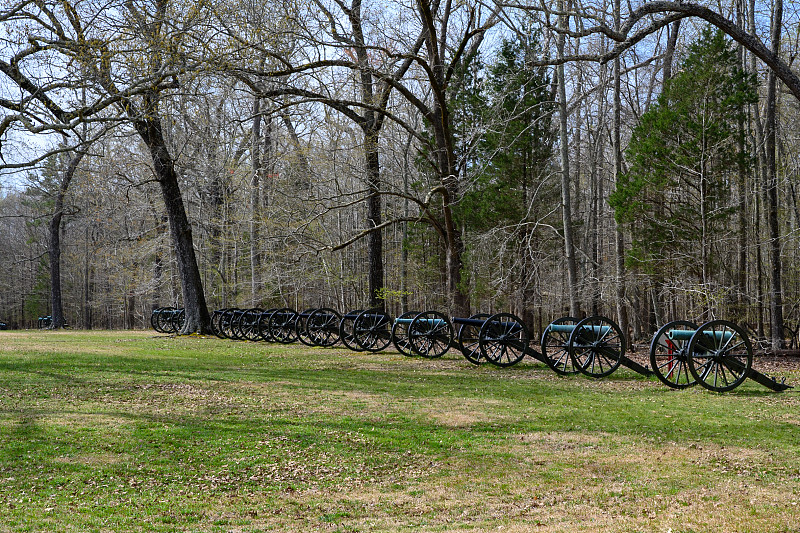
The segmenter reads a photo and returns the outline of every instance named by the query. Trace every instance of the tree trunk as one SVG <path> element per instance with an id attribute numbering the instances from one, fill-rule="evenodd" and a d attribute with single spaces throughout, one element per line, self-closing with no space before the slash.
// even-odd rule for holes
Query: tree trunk
<path id="1" fill-rule="evenodd" d="M 572 225 L 570 185 L 569 154 L 567 123 L 567 111 L 565 69 L 562 62 L 557 66 L 558 84 L 559 120 L 562 206 L 562 217 L 564 236 L 565 259 L 567 271 L 567 290 L 570 308 L 570 315 L 577 318 L 580 312 L 577 296 L 577 268 L 574 253 L 574 242 Z M 559 31 L 557 38 L 557 49 L 559 58 L 564 58 L 565 34 Z M 566 29 L 567 21 L 565 16 L 560 16 L 559 25 L 562 29 Z M 559 0 L 559 11 L 564 12 L 564 0 Z"/>
<path id="2" fill-rule="evenodd" d="M 747 268 L 748 227 L 747 210 L 748 165 L 747 165 L 745 117 L 740 115 L 737 125 L 737 147 L 739 158 L 737 191 L 738 215 L 737 264 L 736 282 L 737 292 L 735 299 L 735 310 L 733 317 L 741 322 L 746 320 Z M 742 3 L 737 1 L 737 23 L 744 28 Z M 738 49 L 740 67 L 746 70 L 744 48 L 739 44 Z"/>
<path id="3" fill-rule="evenodd" d="M 628 316 L 625 301 L 625 283 L 626 277 L 624 257 L 625 253 L 624 244 L 624 237 L 620 225 L 615 222 L 615 250 L 616 284 L 615 299 L 618 323 L 624 335 L 628 334 Z M 621 120 L 621 82 L 620 61 L 618 57 L 614 60 L 613 70 L 614 84 L 614 123 L 613 127 L 614 145 L 614 181 L 618 180 L 622 172 Z M 620 0 L 614 0 L 615 29 L 619 30 L 620 24 Z"/>
<path id="4" fill-rule="evenodd" d="M 663 81 L 665 84 L 672 78 L 672 68 L 673 60 L 681 23 L 681 20 L 677 20 L 670 25 L 668 41 L 664 55 L 663 74 Z"/>
<path id="5" fill-rule="evenodd" d="M 781 349 L 783 345 L 783 331 L 782 264 L 780 254 L 780 233 L 778 215 L 778 183 L 776 153 L 776 138 L 777 120 L 776 116 L 777 100 L 777 75 L 771 68 L 768 73 L 768 82 L 766 104 L 766 134 L 765 143 L 767 174 L 766 192 L 767 200 L 766 206 L 769 237 L 769 252 L 771 276 L 770 289 L 771 332 L 773 349 Z M 783 7 L 783 0 L 775 0 L 771 33 L 772 51 L 777 57 L 780 51 L 780 44 Z"/>
<path id="6" fill-rule="evenodd" d="M 92 311 L 90 306 L 92 290 L 92 282 L 89 257 L 89 227 L 87 223 L 85 230 L 84 255 L 84 272 L 83 311 L 83 329 L 90 330 L 93 324 L 92 317 Z"/>
<path id="7" fill-rule="evenodd" d="M 251 307 L 258 307 L 258 291 L 261 266 L 260 262 L 259 243 L 260 237 L 259 228 L 261 209 L 261 199 L 260 195 L 261 177 L 263 167 L 261 149 L 262 136 L 261 129 L 262 116 L 261 111 L 261 98 L 255 95 L 253 106 L 252 147 L 251 153 L 252 165 L 251 194 L 250 233 L 250 258 L 251 280 Z"/>
<path id="8" fill-rule="evenodd" d="M 157 116 L 153 116 L 157 111 L 151 110 L 151 117 L 134 119 L 137 131 L 149 149 L 164 201 L 169 222 L 171 236 L 177 259 L 186 318 L 181 334 L 187 334 L 195 332 L 203 334 L 211 332 L 210 325 L 210 317 L 207 307 L 200 273 L 193 244 L 192 230 L 186 212 L 172 158 L 162 134 L 161 123 Z"/>
<path id="9" fill-rule="evenodd" d="M 49 224 L 49 242 L 48 247 L 50 263 L 51 293 L 51 303 L 52 329 L 59 329 L 64 327 L 65 321 L 63 307 L 60 265 L 61 251 L 61 224 L 63 216 L 64 200 L 70 184 L 76 170 L 85 153 L 80 150 L 71 158 L 62 174 L 59 189 L 56 196 L 54 212 Z"/>
<path id="10" fill-rule="evenodd" d="M 377 131 L 373 131 L 369 128 L 364 130 L 365 148 L 365 161 L 368 187 L 369 191 L 368 203 L 367 224 L 369 228 L 377 228 L 382 222 L 382 205 L 380 189 L 380 160 L 379 162 Z M 369 307 L 382 307 L 384 303 L 381 298 L 384 285 L 383 238 L 381 230 L 373 230 L 368 236 L 368 254 L 369 272 L 368 277 Z"/>

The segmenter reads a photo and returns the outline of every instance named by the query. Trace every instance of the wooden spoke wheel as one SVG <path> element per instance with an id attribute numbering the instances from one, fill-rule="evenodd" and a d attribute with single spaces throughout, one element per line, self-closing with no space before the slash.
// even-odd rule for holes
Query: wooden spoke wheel
<path id="1" fill-rule="evenodd" d="M 576 324 L 570 336 L 568 348 L 573 365 L 582 373 L 590 377 L 599 378 L 607 376 L 614 372 L 620 365 L 626 349 L 626 341 L 618 325 L 606 317 L 594 316 L 583 319 Z"/>
<path id="2" fill-rule="evenodd" d="M 335 310 L 328 308 L 320 308 L 313 311 L 308 318 L 306 327 L 309 338 L 315 346 L 328 347 L 333 346 L 339 339 L 339 324 L 341 320 L 341 315 Z"/>
<path id="3" fill-rule="evenodd" d="M 688 351 L 690 338 L 685 336 L 698 329 L 695 323 L 687 321 L 678 320 L 666 324 L 659 329 L 652 339 L 649 352 L 651 368 L 661 382 L 674 389 L 682 389 L 696 385 L 696 381 L 689 371 L 688 358 Z M 682 335 L 672 332 L 686 332 Z"/>
<path id="4" fill-rule="evenodd" d="M 354 322 L 358 315 L 364 311 L 361 308 L 347 313 L 342 316 L 338 327 L 339 339 L 346 347 L 353 351 L 359 352 L 365 350 L 356 341 L 354 334 Z"/>
<path id="5" fill-rule="evenodd" d="M 461 352 L 468 361 L 473 364 L 478 365 L 485 361 L 481 353 L 479 339 L 480 341 L 480 331 L 482 324 L 478 325 L 474 323 L 462 323 L 459 328 L 458 337 L 458 345 Z M 468 318 L 471 320 L 479 320 L 483 321 L 491 316 L 486 313 L 478 313 Z"/>
<path id="6" fill-rule="evenodd" d="M 358 315 L 354 321 L 353 326 L 353 334 L 355 342 L 365 350 L 372 352 L 378 352 L 387 348 L 392 343 L 391 322 L 391 316 L 381 309 L 373 309 L 362 312 Z"/>
<path id="7" fill-rule="evenodd" d="M 519 362 L 525 357 L 529 342 L 529 336 L 527 327 L 519 317 L 509 313 L 498 313 L 488 318 L 479 331 L 479 345 L 481 356 L 496 366 L 505 367 L 513 365 Z"/>
<path id="8" fill-rule="evenodd" d="M 579 320 L 573 317 L 562 317 L 552 322 L 543 332 L 540 344 L 542 353 L 546 362 L 551 369 L 560 375 L 572 375 L 581 372 L 572 364 L 572 359 L 569 354 L 569 338 L 572 330 L 568 328 L 551 328 L 551 326 L 574 326 Z"/>
<path id="9" fill-rule="evenodd" d="M 419 311 L 410 311 L 401 314 L 395 321 L 391 329 L 392 342 L 396 349 L 402 354 L 406 356 L 413 356 L 415 353 L 410 343 L 408 331 L 410 325 L 410 321 L 419 314 Z"/>
<path id="10" fill-rule="evenodd" d="M 235 308 L 228 308 L 223 314 L 220 320 L 220 327 L 223 334 L 227 339 L 233 339 L 235 340 L 234 336 L 233 325 L 236 317 L 240 311 L 239 309 Z"/>
<path id="11" fill-rule="evenodd" d="M 704 324 L 697 329 L 689 342 L 688 351 L 689 355 L 688 364 L 690 373 L 701 386 L 716 392 L 726 392 L 738 387 L 749 375 L 752 366 L 753 354 L 752 346 L 748 337 L 742 328 L 730 322 L 722 320 L 714 320 Z"/>
<path id="12" fill-rule="evenodd" d="M 295 322 L 295 331 L 300 342 L 308 346 L 314 346 L 314 344 L 309 336 L 307 328 L 307 319 L 315 309 L 311 308 L 304 311 L 299 314 Z"/>
<path id="13" fill-rule="evenodd" d="M 289 344 L 295 342 L 298 337 L 295 326 L 298 314 L 295 310 L 288 308 L 281 308 L 272 313 L 269 319 L 269 328 L 271 335 L 275 341 L 284 344 Z"/>
<path id="14" fill-rule="evenodd" d="M 270 320 L 274 312 L 278 310 L 277 308 L 271 308 L 261 312 L 259 316 L 258 323 L 258 329 L 260 337 L 265 341 L 270 342 L 275 342 L 270 326 Z"/>
<path id="15" fill-rule="evenodd" d="M 239 329 L 241 334 L 241 338 L 252 341 L 256 341 L 260 340 L 259 320 L 263 310 L 259 308 L 252 308 L 245 311 L 239 318 Z"/>
<path id="16" fill-rule="evenodd" d="M 439 312 L 433 311 L 425 311 L 415 316 L 409 326 L 409 341 L 414 352 L 426 358 L 435 358 L 440 357 L 448 351 L 453 341 L 453 327 L 449 319 Z"/>

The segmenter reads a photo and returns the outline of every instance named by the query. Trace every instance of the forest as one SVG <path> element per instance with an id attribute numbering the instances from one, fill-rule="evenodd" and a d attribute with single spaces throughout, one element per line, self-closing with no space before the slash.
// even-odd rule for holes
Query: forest
<path id="1" fill-rule="evenodd" d="M 555 317 L 603 314 L 615 318 L 632 339 L 643 340 L 668 320 L 724 318 L 744 325 L 777 349 L 796 336 L 800 321 L 800 122 L 796 120 L 800 101 L 800 4 L 778 0 L 699 2 L 595 0 L 516 1 L 368 0 L 8 0 L 0 10 L 0 320 L 16 328 L 36 327 L 39 316 L 52 315 L 54 328 L 146 328 L 153 308 L 165 305 L 186 307 L 184 334 L 208 331 L 210 311 L 225 307 L 357 308 L 382 307 L 396 315 L 411 309 L 436 309 L 455 317 L 502 310 L 520 315 L 537 334 Z"/>

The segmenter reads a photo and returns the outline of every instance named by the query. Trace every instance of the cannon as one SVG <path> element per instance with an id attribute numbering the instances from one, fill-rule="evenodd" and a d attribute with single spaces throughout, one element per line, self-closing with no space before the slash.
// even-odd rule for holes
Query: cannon
<path id="1" fill-rule="evenodd" d="M 299 316 L 297 312 L 290 308 L 280 308 L 272 311 L 269 315 L 267 323 L 270 338 L 276 342 L 283 344 L 289 344 L 295 342 L 298 338 L 298 334 L 296 328 L 296 322 Z"/>
<path id="2" fill-rule="evenodd" d="M 594 378 L 600 378 L 610 375 L 622 365 L 644 376 L 651 376 L 653 371 L 625 356 L 627 342 L 618 325 L 608 318 L 600 316 L 592 316 L 576 322 L 574 318 L 568 317 L 555 321 L 548 326 L 542 339 L 543 353 L 550 347 L 551 355 L 544 357 L 552 363 L 551 367 L 560 374 L 581 373 Z M 569 356 L 569 365 L 565 360 L 565 355 Z"/>
<path id="3" fill-rule="evenodd" d="M 408 332 L 408 327 L 411 321 L 420 311 L 406 311 L 399 316 L 392 322 L 391 333 L 392 343 L 399 352 L 406 356 L 413 356 L 414 352 L 410 343 Z"/>
<path id="4" fill-rule="evenodd" d="M 226 338 L 236 340 L 236 332 L 234 327 L 238 317 L 245 311 L 243 309 L 235 308 L 228 308 L 222 315 L 220 322 L 221 331 Z"/>
<path id="5" fill-rule="evenodd" d="M 250 308 L 238 313 L 233 324 L 232 330 L 235 338 L 241 340 L 258 341 L 261 337 L 260 320 L 265 311 L 260 308 Z"/>
<path id="6" fill-rule="evenodd" d="M 211 325 L 213 333 L 219 338 L 227 338 L 227 335 L 225 333 L 223 325 L 223 321 L 227 312 L 231 311 L 231 308 L 223 308 L 221 309 L 216 309 L 212 312 L 211 321 Z"/>
<path id="7" fill-rule="evenodd" d="M 723 320 L 713 320 L 700 326 L 688 321 L 673 321 L 661 327 L 652 338 L 650 349 L 650 361 L 655 374 L 663 383 L 672 388 L 681 389 L 698 384 L 707 389 L 716 392 L 726 392 L 736 388 L 749 378 L 774 391 L 782 391 L 793 387 L 768 376 L 752 368 L 753 358 L 753 349 L 746 332 L 736 324 Z"/>
<path id="8" fill-rule="evenodd" d="M 311 315 L 315 308 L 310 308 L 299 313 L 295 320 L 295 331 L 300 342 L 308 346 L 315 346 L 308 333 L 307 326 L 307 320 Z"/>
<path id="9" fill-rule="evenodd" d="M 554 372 L 560 375 L 570 375 L 579 373 L 578 368 L 573 365 L 569 350 L 569 339 L 571 332 L 570 328 L 560 327 L 569 325 L 574 326 L 581 320 L 568 316 L 559 318 L 550 323 L 544 330 L 540 342 L 541 350 L 546 362 Z"/>
<path id="10" fill-rule="evenodd" d="M 294 319 L 297 338 L 306 345 L 328 347 L 340 342 L 348 348 L 354 351 L 370 351 L 375 352 L 383 350 L 392 342 L 391 317 L 381 309 L 357 310 L 349 311 L 343 315 L 331 308 L 319 308 L 297 313 Z"/>

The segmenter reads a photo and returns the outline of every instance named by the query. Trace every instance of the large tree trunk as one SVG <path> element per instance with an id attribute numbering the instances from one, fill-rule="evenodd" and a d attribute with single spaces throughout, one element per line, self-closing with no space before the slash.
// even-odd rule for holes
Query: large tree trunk
<path id="1" fill-rule="evenodd" d="M 65 321 L 63 308 L 60 266 L 61 250 L 61 225 L 63 217 L 64 200 L 70 184 L 76 170 L 85 153 L 79 150 L 71 159 L 62 174 L 59 187 L 55 201 L 54 212 L 49 225 L 49 242 L 48 247 L 50 263 L 51 293 L 51 303 L 52 329 L 59 329 L 64 327 Z"/>
<path id="2" fill-rule="evenodd" d="M 439 151 L 439 167 L 442 174 L 441 179 L 446 193 L 443 197 L 443 202 L 446 288 L 451 312 L 458 316 L 470 316 L 470 303 L 468 295 L 464 293 L 462 285 L 463 255 L 465 248 L 460 229 L 456 226 L 451 205 L 454 199 L 458 197 L 459 189 L 458 179 L 455 172 L 454 153 L 451 134 L 444 124 L 449 124 L 449 119 L 445 110 L 440 108 L 436 110 L 436 115 L 443 117 L 435 129 Z"/>
<path id="3" fill-rule="evenodd" d="M 368 306 L 373 307 L 381 307 L 385 304 L 380 297 L 384 285 L 383 236 L 379 227 L 382 222 L 382 201 L 380 187 L 380 163 L 378 145 L 378 139 L 384 118 L 369 106 L 384 107 L 385 103 L 377 101 L 368 49 L 363 32 L 361 9 L 362 5 L 361 0 L 354 0 L 351 9 L 347 11 L 353 32 L 353 39 L 356 45 L 355 50 L 359 67 L 361 99 L 365 106 L 361 125 L 364 139 L 364 158 L 366 182 L 369 193 L 367 199 L 367 229 L 372 229 L 368 237 Z"/>

